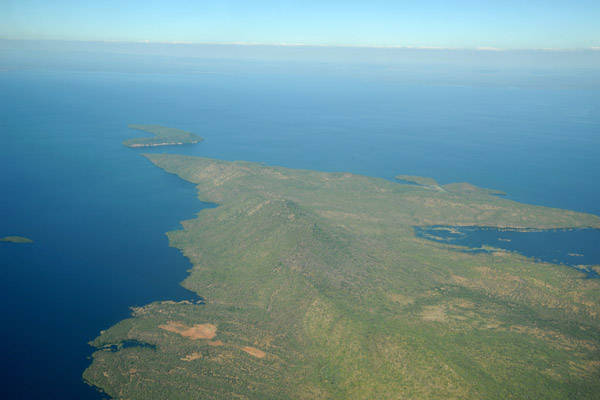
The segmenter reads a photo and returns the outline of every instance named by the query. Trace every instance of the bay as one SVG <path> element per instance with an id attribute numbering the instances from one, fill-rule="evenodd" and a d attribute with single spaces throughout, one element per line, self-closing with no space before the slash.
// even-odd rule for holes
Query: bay
<path id="1" fill-rule="evenodd" d="M 574 268 L 583 273 L 586 278 L 593 279 L 600 279 L 600 274 L 588 266 L 600 265 L 600 229 L 566 229 L 544 230 L 525 230 L 505 229 L 486 227 L 454 227 L 435 226 L 431 227 L 415 227 L 416 236 L 465 248 L 457 251 L 474 252 L 494 252 L 500 250 L 515 252 L 540 262 L 560 264 Z"/>

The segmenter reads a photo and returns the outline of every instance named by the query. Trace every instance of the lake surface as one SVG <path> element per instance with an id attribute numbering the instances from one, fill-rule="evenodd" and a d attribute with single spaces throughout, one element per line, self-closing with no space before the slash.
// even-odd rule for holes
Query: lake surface
<path id="1" fill-rule="evenodd" d="M 581 271 L 587 278 L 599 279 L 600 275 L 594 270 L 587 266 L 600 265 L 600 229 L 568 229 L 546 230 L 516 230 L 485 227 L 453 227 L 433 226 L 431 227 L 414 227 L 417 236 L 443 243 L 468 247 L 462 251 L 477 252 L 490 252 L 500 249 L 516 252 L 541 262 L 545 262 L 566 265 Z"/>
<path id="2" fill-rule="evenodd" d="M 82 382 L 81 376 L 92 350 L 86 343 L 129 314 L 129 308 L 158 300 L 196 299 L 179 285 L 190 265 L 177 249 L 169 248 L 164 232 L 179 228 L 178 221 L 191 218 L 206 205 L 197 200 L 193 185 L 163 172 L 139 155 L 143 152 L 167 152 L 329 171 L 346 171 L 391 179 L 398 174 L 429 176 L 443 184 L 463 181 L 508 192 L 508 198 L 524 202 L 600 214 L 600 137 L 600 93 L 593 91 L 551 91 L 508 88 L 398 85 L 373 80 L 311 75 L 266 75 L 245 72 L 242 64 L 238 74 L 155 74 L 80 72 L 32 70 L 0 73 L 0 236 L 19 235 L 33 238 L 34 245 L 0 244 L 2 339 L 3 395 L 9 398 L 97 399 L 102 397 Z M 205 137 L 205 142 L 190 146 L 144 149 L 126 149 L 120 142 L 140 133 L 126 129 L 128 123 L 157 124 L 188 130 Z"/>

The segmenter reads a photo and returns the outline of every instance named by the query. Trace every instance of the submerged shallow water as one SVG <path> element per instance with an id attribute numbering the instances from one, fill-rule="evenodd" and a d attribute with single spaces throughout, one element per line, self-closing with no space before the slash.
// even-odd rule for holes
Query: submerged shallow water
<path id="1" fill-rule="evenodd" d="M 108 327 L 129 315 L 129 308 L 158 300 L 195 299 L 194 295 L 179 286 L 191 264 L 177 250 L 169 247 L 164 232 L 179 228 L 178 221 L 191 218 L 206 205 L 197 201 L 194 186 L 160 170 L 139 155 L 144 152 L 167 152 L 330 171 L 345 171 L 391 179 L 398 174 L 430 176 L 442 183 L 461 181 L 503 190 L 514 200 L 600 214 L 600 187 L 594 184 L 600 173 L 600 113 L 583 111 L 600 109 L 600 94 L 593 91 L 544 91 L 498 88 L 393 85 L 364 80 L 326 76 L 246 74 L 241 64 L 239 75 L 84 73 L 33 70 L 0 73 L 0 189 L 0 236 L 19 235 L 33 238 L 34 245 L 0 244 L 0 264 L 3 277 L 0 298 L 3 326 L 0 337 L 5 345 L 2 360 L 3 395 L 13 398 L 97 399 L 102 396 L 80 381 L 92 350 L 86 343 Z M 148 149 L 128 149 L 120 142 L 140 133 L 126 129 L 128 123 L 157 124 L 193 131 L 207 139 L 199 145 Z"/>

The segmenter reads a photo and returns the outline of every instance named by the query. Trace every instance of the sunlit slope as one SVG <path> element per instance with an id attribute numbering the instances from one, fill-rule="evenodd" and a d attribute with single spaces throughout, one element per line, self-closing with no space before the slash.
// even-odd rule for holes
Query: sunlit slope
<path id="1" fill-rule="evenodd" d="M 184 222 L 185 230 L 168 233 L 171 245 L 180 248 L 195 266 L 183 284 L 208 300 L 206 305 L 159 302 L 134 310 L 134 315 L 106 331 L 92 343 L 99 348 L 132 340 L 157 346 L 97 351 L 84 379 L 116 398 L 208 398 L 427 398 L 595 398 L 599 392 L 600 344 L 600 281 L 582 279 L 582 274 L 562 266 L 534 263 L 524 257 L 506 253 L 470 254 L 453 251 L 450 246 L 415 238 L 411 226 L 435 224 L 533 228 L 600 227 L 600 218 L 591 215 L 514 203 L 476 190 L 438 190 L 349 174 L 306 171 L 169 155 L 147 155 L 158 166 L 198 185 L 199 198 L 221 204 L 216 208 L 202 211 L 196 219 Z"/>

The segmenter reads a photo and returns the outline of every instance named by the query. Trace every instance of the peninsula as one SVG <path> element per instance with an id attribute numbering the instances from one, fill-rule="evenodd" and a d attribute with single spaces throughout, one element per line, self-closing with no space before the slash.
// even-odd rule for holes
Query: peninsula
<path id="1" fill-rule="evenodd" d="M 193 144 L 202 142 L 203 138 L 193 133 L 174 128 L 170 128 L 157 125 L 139 125 L 131 124 L 127 126 L 131 129 L 147 132 L 153 134 L 155 137 L 146 137 L 130 139 L 123 142 L 124 145 L 128 147 L 142 147 L 163 146 L 172 145 Z"/>
<path id="2" fill-rule="evenodd" d="M 133 309 L 133 315 L 103 332 L 91 343 L 96 349 L 91 366 L 84 372 L 84 379 L 114 398 L 225 399 L 502 399 L 511 398 L 594 399 L 600 391 L 600 280 L 584 279 L 579 271 L 559 265 L 536 262 L 514 253 L 458 253 L 453 246 L 416 237 L 413 227 L 434 225 L 548 229 L 553 228 L 600 227 L 599 216 L 517 203 L 462 183 L 443 190 L 345 173 L 328 173 L 165 154 L 147 154 L 147 158 L 158 167 L 196 184 L 199 199 L 220 205 L 200 212 L 197 218 L 183 222 L 184 229 L 167 233 L 171 246 L 179 248 L 194 265 L 182 285 L 206 299 L 206 305 L 162 301 Z M 433 187 L 432 180 L 411 178 L 414 182 Z M 125 342 L 141 345 L 118 347 Z"/>

